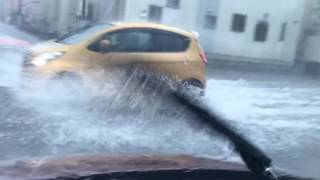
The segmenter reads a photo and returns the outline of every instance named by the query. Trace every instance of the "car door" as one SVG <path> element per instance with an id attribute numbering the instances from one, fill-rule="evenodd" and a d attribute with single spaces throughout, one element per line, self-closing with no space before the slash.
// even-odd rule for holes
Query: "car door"
<path id="1" fill-rule="evenodd" d="M 140 52 L 142 48 L 139 44 L 141 38 L 137 31 L 135 31 L 128 29 L 123 29 L 104 34 L 91 44 L 88 48 L 91 57 L 96 57 L 92 61 L 97 68 L 102 68 L 108 71 L 111 71 L 119 68 L 124 69 L 129 67 L 133 64 L 141 57 Z M 109 43 L 107 47 L 101 47 L 105 42 Z"/>
<path id="2" fill-rule="evenodd" d="M 108 53 L 107 53 L 103 50 L 100 47 L 101 42 L 107 38 L 105 38 L 106 34 L 105 34 L 98 37 L 90 43 L 86 49 L 85 48 L 84 52 L 78 52 L 81 53 L 86 54 L 86 56 L 82 56 L 82 59 L 88 61 L 89 61 L 90 65 L 95 69 L 105 69 L 103 70 L 110 68 L 108 67 L 109 65 L 108 60 L 110 55 L 112 54 Z M 86 57 L 90 57 L 90 59 L 89 59 Z"/>
<path id="3" fill-rule="evenodd" d="M 111 45 L 104 53 L 104 56 L 106 60 L 105 64 L 108 68 L 124 70 L 130 72 L 134 70 L 138 67 L 140 68 L 143 63 L 150 57 L 147 52 L 149 44 L 150 38 L 150 33 L 144 29 L 138 28 L 131 28 L 129 29 L 124 29 L 113 32 L 106 34 L 104 39 L 109 41 Z"/>
<path id="4" fill-rule="evenodd" d="M 147 63 L 149 64 L 148 67 L 153 71 L 155 71 L 170 77 L 180 79 L 180 77 L 187 73 L 189 69 L 190 62 L 190 58 L 186 52 L 188 48 L 190 43 L 190 39 L 181 35 L 172 32 L 160 30 L 150 30 L 151 36 Z"/>

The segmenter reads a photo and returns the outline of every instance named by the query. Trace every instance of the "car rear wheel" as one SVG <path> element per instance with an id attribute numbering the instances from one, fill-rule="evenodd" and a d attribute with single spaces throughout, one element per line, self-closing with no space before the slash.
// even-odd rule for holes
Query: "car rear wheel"
<path id="1" fill-rule="evenodd" d="M 192 93 L 197 96 L 200 96 L 201 97 L 205 95 L 205 87 L 202 83 L 202 82 L 196 79 L 189 79 L 191 80 L 186 80 L 182 82 L 182 87 L 180 88 L 183 92 Z"/>

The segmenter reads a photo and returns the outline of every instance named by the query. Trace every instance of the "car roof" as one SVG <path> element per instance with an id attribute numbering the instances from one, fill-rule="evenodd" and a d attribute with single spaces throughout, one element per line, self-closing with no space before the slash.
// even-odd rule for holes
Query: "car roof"
<path id="1" fill-rule="evenodd" d="M 148 28 L 161 30 L 173 32 L 178 34 L 186 36 L 192 38 L 194 37 L 194 34 L 192 32 L 185 30 L 184 30 L 180 28 L 170 26 L 158 23 L 146 22 L 114 22 L 110 24 L 114 25 L 115 27 L 124 28 Z"/>

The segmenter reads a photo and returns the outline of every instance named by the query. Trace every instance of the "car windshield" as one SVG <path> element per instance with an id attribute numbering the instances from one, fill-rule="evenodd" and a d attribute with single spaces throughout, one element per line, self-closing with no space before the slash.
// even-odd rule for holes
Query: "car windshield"
<path id="1" fill-rule="evenodd" d="M 73 32 L 69 34 L 64 35 L 56 40 L 57 43 L 70 44 L 76 44 L 80 43 L 85 40 L 86 40 L 91 37 L 97 33 L 112 27 L 112 24 L 104 23 L 106 24 L 101 24 L 90 26 L 84 28 L 79 30 L 80 31 Z"/>
<path id="2" fill-rule="evenodd" d="M 320 119 L 320 4 L 320 0 L 0 0 L 0 177 L 3 162 L 47 158 L 66 158 L 78 155 L 117 155 L 120 162 L 122 157 L 147 155 L 167 157 L 171 155 L 183 156 L 186 163 L 189 156 L 226 161 L 239 164 L 258 162 L 249 170 L 258 170 L 260 175 L 275 167 L 288 173 L 304 177 L 320 178 L 319 166 L 320 162 Z M 205 109 L 200 110 L 185 103 L 177 103 L 167 92 L 191 95 L 190 100 Z M 204 120 L 221 120 L 213 124 Z"/>

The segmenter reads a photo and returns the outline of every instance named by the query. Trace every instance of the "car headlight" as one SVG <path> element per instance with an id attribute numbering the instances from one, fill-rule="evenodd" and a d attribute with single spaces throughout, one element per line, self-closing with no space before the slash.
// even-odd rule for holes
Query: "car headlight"
<path id="1" fill-rule="evenodd" d="M 32 62 L 31 63 L 37 66 L 43 66 L 49 62 L 49 61 L 54 60 L 63 56 L 65 54 L 62 52 L 54 52 L 50 53 L 45 53 L 38 56 L 34 58 Z"/>

